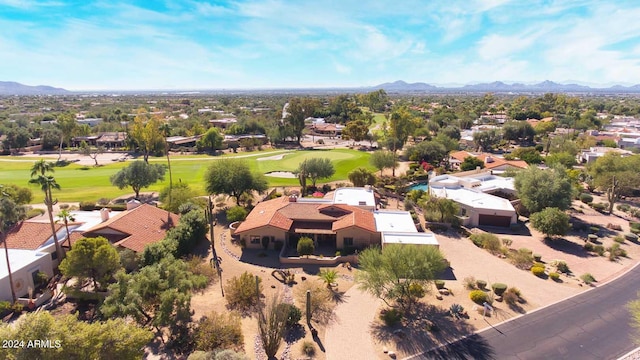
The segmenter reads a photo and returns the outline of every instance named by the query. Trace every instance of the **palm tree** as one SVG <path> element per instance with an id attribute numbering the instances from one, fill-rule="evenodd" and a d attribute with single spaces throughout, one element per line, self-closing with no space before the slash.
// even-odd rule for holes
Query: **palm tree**
<path id="1" fill-rule="evenodd" d="M 160 125 L 159 129 L 163 134 L 165 138 L 165 147 L 168 164 L 169 180 L 170 180 L 169 185 L 169 204 L 172 204 L 172 173 L 171 169 L 170 160 L 169 148 L 170 148 L 169 144 L 166 140 L 166 138 L 170 136 L 171 132 L 171 128 L 170 124 L 166 123 L 165 123 L 161 125 Z"/>
<path id="2" fill-rule="evenodd" d="M 52 193 L 52 189 L 60 190 L 60 186 L 56 181 L 54 177 L 50 175 L 45 175 L 49 172 L 54 172 L 54 164 L 41 159 L 35 163 L 31 169 L 31 176 L 32 178 L 29 182 L 33 184 L 38 184 L 45 195 L 44 202 L 47 207 L 47 209 L 58 259 L 62 261 L 64 254 L 58 241 L 53 214 L 53 205 L 57 204 L 57 199 L 53 201 Z"/>
<path id="3" fill-rule="evenodd" d="M 333 283 L 334 284 L 335 283 L 338 277 L 338 275 L 337 271 L 333 270 L 321 270 L 319 274 L 320 277 L 327 286 L 327 288 L 331 289 Z"/>
<path id="4" fill-rule="evenodd" d="M 17 204 L 2 191 L 0 199 L 0 239 L 4 244 L 7 268 L 13 303 L 15 303 L 17 299 L 15 292 L 12 273 L 10 265 L 8 249 L 6 239 L 7 234 L 19 221 L 23 219 L 25 214 L 24 207 L 21 205 L 15 205 Z"/>
<path id="5" fill-rule="evenodd" d="M 55 223 L 62 221 L 65 227 L 66 233 L 66 242 L 68 243 L 69 247 L 71 247 L 69 230 L 68 225 L 69 220 L 70 221 L 74 223 L 75 219 L 72 213 L 67 209 L 63 209 L 57 214 L 58 219 Z"/>

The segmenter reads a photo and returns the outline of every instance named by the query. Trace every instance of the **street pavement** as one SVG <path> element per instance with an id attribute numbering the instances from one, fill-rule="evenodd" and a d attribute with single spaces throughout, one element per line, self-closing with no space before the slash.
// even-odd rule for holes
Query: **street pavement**
<path id="1" fill-rule="evenodd" d="M 637 330 L 630 326 L 631 316 L 625 305 L 630 301 L 637 299 L 640 288 L 640 265 L 618 279 L 558 303 L 496 326 L 491 326 L 489 317 L 487 325 L 491 327 L 477 334 L 410 359 L 576 359 L 584 360 L 595 359 L 599 360 L 616 359 L 634 349 L 632 337 Z"/>

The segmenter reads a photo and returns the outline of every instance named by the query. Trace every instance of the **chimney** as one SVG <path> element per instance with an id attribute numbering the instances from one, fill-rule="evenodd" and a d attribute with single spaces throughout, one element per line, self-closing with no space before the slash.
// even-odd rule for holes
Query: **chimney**
<path id="1" fill-rule="evenodd" d="M 364 187 L 367 192 L 372 192 L 372 186 L 370 185 L 365 185 Z"/>
<path id="2" fill-rule="evenodd" d="M 485 164 L 489 163 L 493 163 L 494 161 L 494 159 L 490 156 L 486 156 L 485 160 Z"/>
<path id="3" fill-rule="evenodd" d="M 100 210 L 101 222 L 105 222 L 105 221 L 109 220 L 109 209 L 105 208 L 103 208 Z"/>
<path id="4" fill-rule="evenodd" d="M 139 201 L 134 199 L 134 200 L 129 201 L 126 206 L 127 210 L 131 210 L 136 208 L 140 206 L 141 204 Z"/>
<path id="5" fill-rule="evenodd" d="M 297 197 L 294 195 L 293 195 L 289 197 L 289 202 L 297 202 Z"/>

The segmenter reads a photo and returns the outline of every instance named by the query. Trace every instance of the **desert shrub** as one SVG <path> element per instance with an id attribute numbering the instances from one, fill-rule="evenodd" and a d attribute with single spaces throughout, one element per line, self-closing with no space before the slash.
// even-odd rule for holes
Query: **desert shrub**
<path id="1" fill-rule="evenodd" d="M 311 293 L 311 309 L 312 317 L 317 321 L 323 323 L 329 320 L 334 307 L 333 305 L 331 293 L 329 289 L 318 282 L 305 281 L 296 286 L 295 293 L 296 300 L 298 304 L 301 304 L 301 307 L 306 307 L 306 293 L 308 289 Z"/>
<path id="2" fill-rule="evenodd" d="M 513 240 L 508 238 L 504 238 L 503 237 L 502 242 L 503 245 L 508 247 L 512 245 L 513 241 Z"/>
<path id="3" fill-rule="evenodd" d="M 554 281 L 558 281 L 560 279 L 560 275 L 556 272 L 551 272 L 548 274 L 550 279 Z"/>
<path id="4" fill-rule="evenodd" d="M 228 280 L 224 289 L 225 293 L 225 297 L 230 308 L 245 311 L 249 310 L 258 303 L 256 291 L 256 281 L 253 275 L 248 272 L 245 272 L 238 277 L 234 277 Z M 258 289 L 259 293 L 262 293 L 262 282 L 260 278 L 258 278 Z"/>
<path id="5" fill-rule="evenodd" d="M 591 226 L 589 229 L 590 234 L 596 234 L 600 231 L 600 227 L 596 226 Z"/>
<path id="6" fill-rule="evenodd" d="M 315 346 L 313 342 L 306 340 L 308 341 L 303 341 L 302 346 L 301 344 L 302 349 L 302 353 L 306 355 L 307 356 L 312 357 L 315 355 L 316 351 L 316 350 Z"/>
<path id="7" fill-rule="evenodd" d="M 483 280 L 477 280 L 476 283 L 477 288 L 482 290 L 486 288 L 487 282 Z"/>
<path id="8" fill-rule="evenodd" d="M 619 204 L 616 206 L 617 210 L 625 212 L 629 212 L 630 208 L 631 208 L 630 205 L 626 204 Z"/>
<path id="9" fill-rule="evenodd" d="M 607 249 L 609 252 L 609 259 L 610 261 L 614 261 L 618 259 L 620 257 L 626 257 L 627 255 L 626 250 L 622 249 L 618 243 L 614 243 L 611 247 Z"/>
<path id="10" fill-rule="evenodd" d="M 541 260 L 542 255 L 540 254 L 533 254 L 534 261 L 538 262 L 542 261 Z"/>
<path id="11" fill-rule="evenodd" d="M 83 211 L 91 211 L 96 210 L 96 203 L 87 201 L 84 201 L 79 203 L 79 209 Z"/>
<path id="12" fill-rule="evenodd" d="M 603 203 L 591 203 L 590 206 L 595 210 L 600 212 L 604 211 L 607 207 L 607 204 Z"/>
<path id="13" fill-rule="evenodd" d="M 518 302 L 519 298 L 515 293 L 507 291 L 503 294 L 503 298 L 504 302 L 511 306 L 515 305 Z"/>
<path id="14" fill-rule="evenodd" d="M 540 277 L 544 276 L 545 272 L 545 268 L 543 267 L 537 266 L 533 266 L 531 269 L 531 271 L 535 276 Z"/>
<path id="15" fill-rule="evenodd" d="M 502 296 L 505 292 L 507 289 L 507 285 L 503 283 L 495 283 L 493 284 L 492 285 L 492 289 L 496 296 Z"/>
<path id="16" fill-rule="evenodd" d="M 483 233 L 479 234 L 474 234 L 469 237 L 475 245 L 489 251 L 490 252 L 495 253 L 499 252 L 501 247 L 501 243 L 499 239 L 496 235 L 488 233 Z"/>
<path id="17" fill-rule="evenodd" d="M 193 337 L 196 349 L 204 351 L 211 351 L 221 349 L 232 349 L 237 351 L 243 349 L 244 339 L 242 332 L 240 316 L 236 313 L 232 312 L 216 313 L 218 312 L 212 312 L 200 319 L 193 333 Z"/>
<path id="18" fill-rule="evenodd" d="M 244 207 L 240 206 L 234 206 L 226 211 L 226 216 L 228 221 L 231 222 L 241 221 L 245 220 L 245 219 L 247 215 L 247 211 Z"/>
<path id="19" fill-rule="evenodd" d="M 140 257 L 133 251 L 129 249 L 125 249 L 119 252 L 121 265 L 129 273 L 138 270 L 140 263 Z"/>
<path id="20" fill-rule="evenodd" d="M 595 245 L 591 242 L 586 242 L 583 246 L 584 249 L 589 252 L 593 252 L 594 250 Z"/>
<path id="21" fill-rule="evenodd" d="M 29 209 L 26 213 L 26 218 L 30 219 L 44 214 L 46 210 L 37 208 L 31 208 L 33 209 Z"/>
<path id="22" fill-rule="evenodd" d="M 580 194 L 579 198 L 581 202 L 588 204 L 593 202 L 593 196 L 589 194 L 585 193 L 581 193 L 583 194 Z"/>
<path id="23" fill-rule="evenodd" d="M 292 304 L 286 303 L 281 303 L 277 306 L 283 310 L 280 310 L 284 312 L 289 315 L 287 315 L 286 327 L 291 327 L 297 324 L 301 320 L 302 316 L 302 312 L 299 308 Z"/>
<path id="24" fill-rule="evenodd" d="M 613 238 L 614 242 L 621 244 L 625 242 L 625 238 L 622 236 L 618 235 Z"/>
<path id="25" fill-rule="evenodd" d="M 449 311 L 450 315 L 455 318 L 459 319 L 463 317 L 464 317 L 464 308 L 462 305 L 455 303 L 450 306 Z"/>
<path id="26" fill-rule="evenodd" d="M 569 267 L 565 261 L 559 260 L 553 261 L 551 265 L 556 267 L 556 269 L 558 272 L 568 274 L 570 271 Z"/>
<path id="27" fill-rule="evenodd" d="M 480 290 L 474 290 L 470 292 L 469 297 L 474 303 L 482 305 L 483 303 L 487 301 L 488 298 L 486 293 L 484 291 Z"/>
<path id="28" fill-rule="evenodd" d="M 588 241 L 592 242 L 596 242 L 598 238 L 599 237 L 595 234 L 588 234 L 587 239 L 588 237 Z"/>
<path id="29" fill-rule="evenodd" d="M 624 235 L 625 239 L 626 239 L 633 242 L 637 242 L 638 240 L 638 235 L 630 233 L 627 233 Z"/>
<path id="30" fill-rule="evenodd" d="M 425 296 L 425 291 L 424 287 L 420 284 L 416 283 L 414 283 L 409 286 L 408 290 L 411 297 L 417 298 L 421 298 Z"/>
<path id="31" fill-rule="evenodd" d="M 589 285 L 596 281 L 594 277 L 589 273 L 585 273 L 580 276 L 580 278 L 585 284 Z"/>
<path id="32" fill-rule="evenodd" d="M 604 255 L 606 251 L 605 247 L 602 245 L 595 245 L 593 251 L 599 255 L 600 256 L 604 256 Z"/>
<path id="33" fill-rule="evenodd" d="M 11 310 L 12 309 L 11 304 L 9 301 L 0 301 L 0 317 L 3 317 L 8 314 Z"/>
<path id="34" fill-rule="evenodd" d="M 303 237 L 298 240 L 297 248 L 297 252 L 299 256 L 303 256 L 305 255 L 307 256 L 312 255 L 315 250 L 313 240 L 307 237 Z"/>
<path id="35" fill-rule="evenodd" d="M 434 283 L 435 283 L 436 289 L 443 289 L 445 286 L 445 282 L 442 280 L 435 280 Z"/>
<path id="36" fill-rule="evenodd" d="M 521 269 L 526 270 L 530 269 L 534 261 L 534 259 L 530 250 L 525 248 L 522 248 L 517 251 L 510 254 L 511 261 L 517 268 Z"/>
<path id="37" fill-rule="evenodd" d="M 402 313 L 397 309 L 386 309 L 381 311 L 380 318 L 385 324 L 385 325 L 390 327 L 395 325 L 399 323 L 402 319 Z"/>
<path id="38" fill-rule="evenodd" d="M 463 278 L 463 283 L 465 288 L 469 290 L 473 290 L 476 289 L 476 280 L 474 277 L 470 276 Z"/>
<path id="39" fill-rule="evenodd" d="M 187 264 L 190 272 L 191 272 L 195 275 L 201 275 L 205 276 L 209 284 L 215 280 L 217 276 L 216 270 L 211 265 L 209 261 L 203 260 L 203 258 L 198 256 L 192 256 L 187 260 Z M 254 283 L 254 292 L 255 290 L 255 281 Z"/>

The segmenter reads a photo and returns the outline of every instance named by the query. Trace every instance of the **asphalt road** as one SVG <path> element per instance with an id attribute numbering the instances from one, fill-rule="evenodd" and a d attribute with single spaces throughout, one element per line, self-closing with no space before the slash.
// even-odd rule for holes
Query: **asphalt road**
<path id="1" fill-rule="evenodd" d="M 630 314 L 626 307 L 627 302 L 637 299 L 640 288 L 640 266 L 636 266 L 633 270 L 616 280 L 556 304 L 489 329 L 447 346 L 432 351 L 411 359 L 577 359 L 582 360 L 595 359 L 599 360 L 616 359 L 635 348 L 631 335 L 637 330 L 630 326 Z"/>

